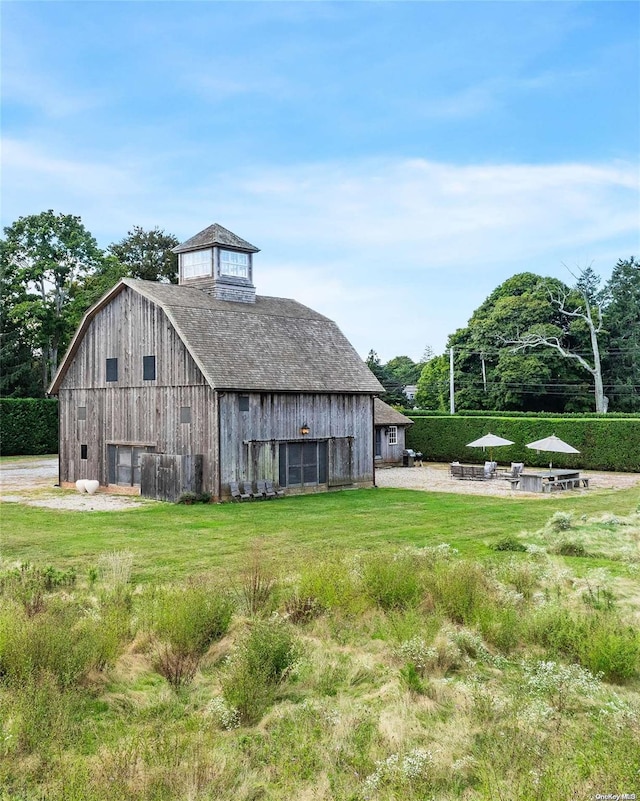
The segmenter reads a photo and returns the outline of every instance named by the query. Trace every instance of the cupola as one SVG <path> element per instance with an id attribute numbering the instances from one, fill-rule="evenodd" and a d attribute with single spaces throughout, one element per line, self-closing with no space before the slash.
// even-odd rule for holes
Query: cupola
<path id="1" fill-rule="evenodd" d="M 218 299 L 231 301 L 251 303 L 255 302 L 255 287 L 253 283 L 253 254 L 260 250 L 218 224 L 213 224 L 173 249 L 178 256 L 179 284 L 201 289 Z"/>

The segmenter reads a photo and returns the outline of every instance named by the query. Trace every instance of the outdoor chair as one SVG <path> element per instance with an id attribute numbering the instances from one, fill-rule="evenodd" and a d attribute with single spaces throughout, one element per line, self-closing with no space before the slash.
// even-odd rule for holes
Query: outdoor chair
<path id="1" fill-rule="evenodd" d="M 232 500 L 239 502 L 251 499 L 251 494 L 247 494 L 243 491 L 241 491 L 237 482 L 230 482 L 229 487 Z"/>
<path id="2" fill-rule="evenodd" d="M 273 496 L 268 492 L 265 480 L 256 480 L 256 496 L 259 496 L 264 499 L 269 499 Z"/>
<path id="3" fill-rule="evenodd" d="M 493 461 L 485 461 L 484 468 L 484 477 L 489 478 L 493 477 L 496 473 L 497 466 L 497 462 Z"/>
<path id="4" fill-rule="evenodd" d="M 499 471 L 500 477 L 509 480 L 518 479 L 520 475 L 524 468 L 524 463 L 514 463 L 512 462 L 509 470 L 504 470 Z"/>
<path id="5" fill-rule="evenodd" d="M 266 480 L 265 482 L 267 493 L 267 497 L 284 497 L 285 493 L 284 490 L 279 489 L 275 488 L 273 480 Z"/>
<path id="6" fill-rule="evenodd" d="M 242 484 L 242 492 L 245 496 L 251 500 L 253 500 L 257 497 L 261 497 L 258 494 L 254 493 L 253 488 L 252 482 L 248 481 L 244 481 Z"/>

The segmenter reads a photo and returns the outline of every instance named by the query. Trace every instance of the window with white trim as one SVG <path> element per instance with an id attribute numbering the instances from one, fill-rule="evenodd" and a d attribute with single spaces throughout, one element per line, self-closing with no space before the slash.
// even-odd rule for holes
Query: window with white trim
<path id="1" fill-rule="evenodd" d="M 224 250 L 220 249 L 220 274 L 225 275 L 243 278 L 249 278 L 249 265 L 250 263 L 249 254 L 233 251 Z"/>
<path id="2" fill-rule="evenodd" d="M 180 269 L 182 278 L 189 278 L 203 276 L 210 276 L 212 273 L 212 248 L 198 250 L 180 254 Z"/>
<path id="3" fill-rule="evenodd" d="M 397 426 L 388 426 L 388 445 L 395 445 L 398 443 L 397 430 Z"/>

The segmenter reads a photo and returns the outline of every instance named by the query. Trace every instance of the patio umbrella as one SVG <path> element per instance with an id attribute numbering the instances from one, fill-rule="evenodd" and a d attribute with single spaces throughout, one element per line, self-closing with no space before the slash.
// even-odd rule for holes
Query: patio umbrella
<path id="1" fill-rule="evenodd" d="M 491 433 L 489 433 L 472 442 L 467 444 L 467 447 L 476 447 L 489 448 L 489 455 L 491 461 L 492 459 L 492 448 L 495 447 L 510 445 L 515 444 L 511 441 Z"/>
<path id="2" fill-rule="evenodd" d="M 559 438 L 555 434 L 553 435 L 527 444 L 526 447 L 540 451 L 545 451 L 563 453 L 579 453 L 581 452 Z M 552 462 L 550 462 L 549 467 L 551 470 L 552 466 Z"/>

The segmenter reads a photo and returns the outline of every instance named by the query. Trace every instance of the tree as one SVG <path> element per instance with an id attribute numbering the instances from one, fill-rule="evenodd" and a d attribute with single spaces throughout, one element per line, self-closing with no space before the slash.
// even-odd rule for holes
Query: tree
<path id="1" fill-rule="evenodd" d="M 384 365 L 386 372 L 398 382 L 403 387 L 416 384 L 420 375 L 421 369 L 419 365 L 413 362 L 411 358 L 403 355 L 395 357 Z"/>
<path id="2" fill-rule="evenodd" d="M 178 245 L 179 241 L 174 235 L 166 233 L 158 227 L 146 232 L 141 226 L 134 226 L 120 242 L 112 243 L 108 248 L 108 252 L 127 268 L 127 273 L 129 277 L 153 281 L 168 282 L 176 284 L 178 280 L 178 256 L 172 252 L 172 248 Z"/>
<path id="3" fill-rule="evenodd" d="M 61 214 L 49 210 L 40 214 L 23 217 L 4 229 L 5 239 L 1 250 L 3 287 L 20 288 L 11 300 L 8 317 L 19 329 L 22 343 L 27 344 L 40 363 L 41 384 L 43 393 L 57 371 L 59 357 L 70 336 L 71 327 L 65 314 L 72 288 L 77 280 L 95 268 L 102 255 L 93 236 L 85 229 L 79 217 Z"/>
<path id="4" fill-rule="evenodd" d="M 589 408 L 582 392 L 584 382 L 580 370 L 552 350 L 542 350 L 525 354 L 517 353 L 505 346 L 505 340 L 515 340 L 530 331 L 542 327 L 546 332 L 560 334 L 566 327 L 566 321 L 550 301 L 548 289 L 559 292 L 569 291 L 566 285 L 555 279 L 545 279 L 533 273 L 521 273 L 513 276 L 498 286 L 474 313 L 466 327 L 460 329 L 450 336 L 447 345 L 454 348 L 454 373 L 457 409 L 472 409 L 534 411 L 581 411 Z M 574 331 L 570 340 L 579 350 L 587 347 L 583 334 Z"/>
<path id="5" fill-rule="evenodd" d="M 382 364 L 378 355 L 374 350 L 370 350 L 366 360 L 366 364 L 383 386 L 386 392 L 384 400 L 389 404 L 401 406 L 406 406 L 407 399 L 403 391 L 403 386 Z"/>
<path id="6" fill-rule="evenodd" d="M 12 271 L 4 268 L 7 258 L 4 252 L 6 245 L 3 239 L 0 243 L 0 248 L 3 252 L 0 258 L 3 268 L 0 273 L 0 397 L 36 397 L 43 394 L 38 368 L 33 356 L 32 350 L 24 329 L 11 315 L 12 309 L 25 298 L 24 286 L 18 282 Z"/>
<path id="7" fill-rule="evenodd" d="M 619 260 L 615 266 L 602 294 L 605 305 L 604 312 L 604 325 L 608 335 L 608 351 L 604 359 L 605 378 L 612 401 L 618 410 L 630 412 L 640 411 L 640 264 L 632 256 L 627 260 Z"/>
<path id="8" fill-rule="evenodd" d="M 513 352 L 539 347 L 547 347 L 555 349 L 564 358 L 573 359 L 593 377 L 596 412 L 605 413 L 608 407 L 608 399 L 604 393 L 604 389 L 598 335 L 603 329 L 602 305 L 598 304 L 594 306 L 590 298 L 597 296 L 597 283 L 594 283 L 594 274 L 590 267 L 580 272 L 580 276 L 574 291 L 559 289 L 547 288 L 550 301 L 562 317 L 569 321 L 569 325 L 558 332 L 539 325 L 513 340 L 504 340 L 509 344 L 514 345 Z M 565 335 L 577 334 L 586 327 L 589 337 L 592 357 L 590 362 L 567 343 Z"/>
<path id="9" fill-rule="evenodd" d="M 416 402 L 419 408 L 427 409 L 445 412 L 449 412 L 449 359 L 445 354 L 431 358 L 424 366 L 417 383 Z"/>

